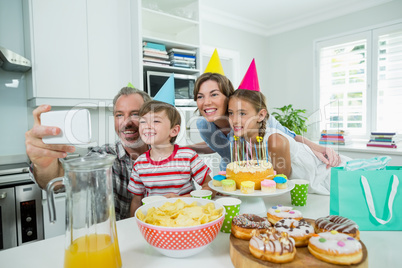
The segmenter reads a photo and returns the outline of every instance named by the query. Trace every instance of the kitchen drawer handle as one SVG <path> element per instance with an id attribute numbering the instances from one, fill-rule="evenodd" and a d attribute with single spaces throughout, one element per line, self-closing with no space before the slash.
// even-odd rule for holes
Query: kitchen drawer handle
<path id="1" fill-rule="evenodd" d="M 0 194 L 0 200 L 3 199 L 5 199 L 7 196 L 7 192 L 4 192 Z"/>

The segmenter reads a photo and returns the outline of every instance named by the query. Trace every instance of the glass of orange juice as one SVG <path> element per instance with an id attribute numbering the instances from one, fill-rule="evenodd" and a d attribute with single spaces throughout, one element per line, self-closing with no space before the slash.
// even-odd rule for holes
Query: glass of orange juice
<path id="1" fill-rule="evenodd" d="M 111 169 L 116 156 L 108 155 L 94 154 L 85 157 L 62 161 L 65 172 L 64 177 L 54 179 L 50 181 L 47 187 L 47 191 L 49 198 L 49 209 L 51 221 L 56 221 L 53 193 L 54 195 L 54 188 L 61 184 L 65 186 L 66 196 L 66 235 L 64 268 L 96 268 L 100 267 L 117 268 L 122 267 L 121 259 L 117 236 L 113 194 L 112 184 Z"/>

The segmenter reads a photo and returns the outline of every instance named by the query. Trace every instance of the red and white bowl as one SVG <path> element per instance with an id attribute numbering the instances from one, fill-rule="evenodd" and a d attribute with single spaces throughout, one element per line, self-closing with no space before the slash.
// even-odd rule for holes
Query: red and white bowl
<path id="1" fill-rule="evenodd" d="M 156 201 L 142 206 L 139 209 L 146 215 L 149 208 L 162 206 L 165 202 L 174 202 L 178 199 L 180 199 L 189 204 L 196 202 L 200 205 L 204 205 L 213 202 L 216 208 L 223 208 L 222 216 L 211 222 L 196 226 L 188 227 L 167 227 L 157 226 L 145 223 L 139 220 L 136 212 L 135 216 L 138 226 L 143 236 L 147 242 L 159 252 L 169 257 L 180 258 L 191 256 L 200 252 L 204 249 L 215 239 L 221 228 L 225 215 L 225 209 L 222 205 L 211 200 L 205 199 L 191 198 L 186 197 L 182 198 L 170 198 L 165 200 Z"/>

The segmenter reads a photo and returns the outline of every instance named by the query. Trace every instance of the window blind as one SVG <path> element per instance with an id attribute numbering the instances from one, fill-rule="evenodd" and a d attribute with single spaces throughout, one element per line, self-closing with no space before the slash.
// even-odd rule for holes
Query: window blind
<path id="1" fill-rule="evenodd" d="M 377 117 L 377 130 L 385 130 L 396 131 L 400 134 L 402 134 L 402 122 L 400 118 L 402 114 L 402 30 L 392 33 L 379 35 L 378 37 L 374 36 L 378 40 L 377 63 Z"/>
<path id="2" fill-rule="evenodd" d="M 320 53 L 319 85 L 320 89 L 320 106 L 325 108 L 325 120 L 321 120 L 320 129 L 341 129 L 346 130 L 350 134 L 360 135 L 366 132 L 366 119 L 367 115 L 366 111 L 367 103 L 367 39 L 361 39 L 354 41 L 321 48 Z"/>

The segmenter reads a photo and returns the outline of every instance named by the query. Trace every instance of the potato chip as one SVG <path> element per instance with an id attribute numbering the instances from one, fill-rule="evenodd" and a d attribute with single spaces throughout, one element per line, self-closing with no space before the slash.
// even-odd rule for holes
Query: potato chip
<path id="1" fill-rule="evenodd" d="M 222 216 L 223 210 L 222 208 L 218 209 L 215 209 L 215 205 L 212 202 L 202 206 L 197 205 L 196 201 L 190 204 L 188 204 L 180 199 L 177 199 L 174 203 L 168 202 L 158 208 L 153 207 L 149 208 L 145 216 L 140 209 L 137 213 L 138 219 L 146 223 L 159 226 L 172 227 L 187 227 L 199 225 L 207 223 L 217 219 Z"/>

